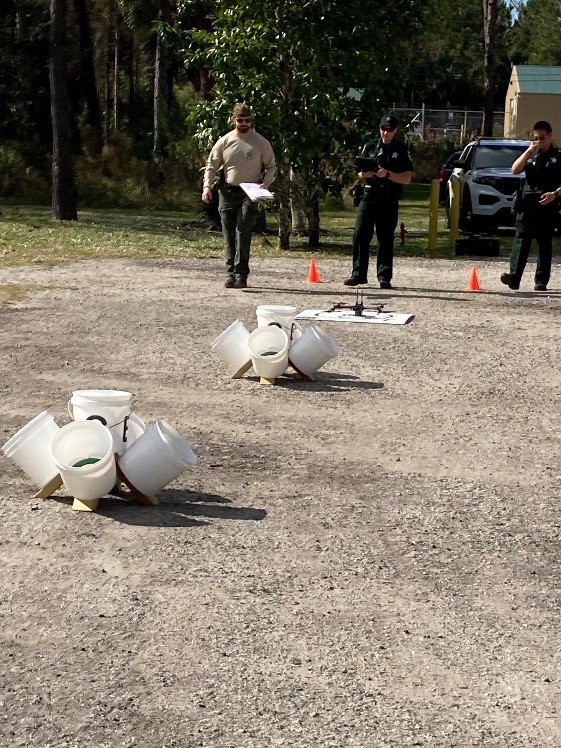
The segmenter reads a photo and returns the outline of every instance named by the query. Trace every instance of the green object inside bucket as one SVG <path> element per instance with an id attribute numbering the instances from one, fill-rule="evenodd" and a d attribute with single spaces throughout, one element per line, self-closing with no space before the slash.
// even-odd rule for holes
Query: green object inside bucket
<path id="1" fill-rule="evenodd" d="M 278 351 L 265 351 L 260 354 L 262 356 L 270 356 L 277 355 Z"/>
<path id="2" fill-rule="evenodd" d="M 100 461 L 100 458 L 94 457 L 88 457 L 80 460 L 75 463 L 74 463 L 73 467 L 82 467 L 88 465 L 94 464 Z"/>

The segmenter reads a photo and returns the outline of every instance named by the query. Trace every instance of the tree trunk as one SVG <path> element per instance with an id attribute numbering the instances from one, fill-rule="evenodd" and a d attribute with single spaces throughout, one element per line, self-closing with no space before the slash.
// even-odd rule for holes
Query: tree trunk
<path id="1" fill-rule="evenodd" d="M 170 65 L 168 49 L 158 32 L 156 43 L 153 100 L 153 154 L 163 154 L 165 147 L 165 142 L 168 126 L 169 77 L 168 73 Z M 168 0 L 161 0 L 158 21 L 169 23 L 171 19 L 171 9 Z"/>
<path id="2" fill-rule="evenodd" d="M 307 222 L 306 213 L 302 205 L 302 191 L 301 187 L 302 183 L 301 175 L 299 171 L 291 167 L 290 174 L 290 200 L 291 214 L 292 232 L 294 235 L 305 236 L 307 232 Z"/>
<path id="3" fill-rule="evenodd" d="M 495 71 L 495 54 L 494 50 L 496 38 L 496 30 L 498 14 L 498 0 L 483 0 L 484 26 L 484 101 L 482 134 L 485 136 L 493 136 L 494 85 Z"/>
<path id="4" fill-rule="evenodd" d="M 66 21 L 66 0 L 50 0 L 50 38 L 49 73 L 51 101 L 52 145 L 52 217 L 61 220 L 77 220 L 77 215 L 74 177 L 70 138 L 70 111 L 67 88 L 65 43 L 67 38 Z"/>
<path id="5" fill-rule="evenodd" d="M 291 231 L 290 212 L 290 201 L 285 198 L 281 198 L 279 208 L 279 250 L 290 250 L 290 235 Z"/>
<path id="6" fill-rule="evenodd" d="M 279 250 L 290 250 L 291 214 L 289 193 L 289 189 L 282 189 L 282 187 L 289 187 L 289 181 L 290 169 L 289 165 L 285 163 L 280 163 L 278 170 L 277 179 L 281 184 L 278 219 L 279 221 Z"/>
<path id="7" fill-rule="evenodd" d="M 305 236 L 307 233 L 307 228 L 306 213 L 299 205 L 296 198 L 294 196 L 290 199 L 292 231 L 295 236 Z"/>
<path id="8" fill-rule="evenodd" d="M 90 136 L 90 148 L 95 155 L 100 153 L 103 140 L 101 110 L 95 73 L 94 56 L 94 47 L 90 23 L 85 0 L 74 0 L 74 7 L 78 23 L 81 54 L 80 59 L 80 76 L 83 94 L 86 106 L 85 123 L 91 127 L 93 132 Z"/>
<path id="9" fill-rule="evenodd" d="M 118 105 L 119 95 L 119 28 L 118 22 L 115 27 L 114 34 L 113 59 L 113 130 L 118 132 L 119 126 L 119 107 Z"/>
<path id="10" fill-rule="evenodd" d="M 112 2 L 106 18 L 106 25 L 104 26 L 103 49 L 103 136 L 104 144 L 107 144 L 109 137 L 111 116 L 110 118 L 111 102 L 111 60 L 112 36 L 114 13 Z"/>
<path id="11" fill-rule="evenodd" d="M 136 117 L 138 82 L 138 70 L 137 47 L 136 33 L 133 31 L 130 36 L 130 53 L 127 66 L 128 90 L 128 117 L 129 121 L 133 121 Z"/>
<path id="12" fill-rule="evenodd" d="M 320 243 L 320 217 L 319 198 L 316 196 L 312 198 L 309 208 L 308 219 L 309 217 L 309 235 L 308 246 L 312 248 L 318 247 Z"/>

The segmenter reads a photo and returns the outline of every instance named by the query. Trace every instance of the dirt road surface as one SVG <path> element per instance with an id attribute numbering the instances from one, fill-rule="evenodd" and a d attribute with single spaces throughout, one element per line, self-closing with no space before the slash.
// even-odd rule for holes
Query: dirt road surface
<path id="1" fill-rule="evenodd" d="M 63 488 L 47 501 L 33 498 L 36 488 L 13 462 L 0 454 L 1 547 L 0 744 L 5 747 L 72 748 L 404 748 L 408 747 L 557 748 L 561 745 L 560 581 L 561 577 L 560 425 L 561 371 L 561 269 L 556 262 L 549 294 L 534 293 L 530 266 L 520 292 L 511 292 L 498 282 L 505 260 L 476 259 L 481 293 L 464 291 L 473 260 L 399 259 L 392 292 L 366 286 L 364 303 L 416 316 L 407 326 L 320 323 L 341 349 L 312 383 L 283 376 L 273 387 L 261 384 L 253 372 L 233 381 L 225 363 L 210 351 L 210 344 L 236 317 L 253 330 L 258 304 L 292 304 L 300 310 L 354 301 L 355 293 L 340 282 L 349 274 L 349 262 L 324 260 L 316 255 L 321 284 L 307 285 L 308 259 L 255 259 L 247 291 L 225 289 L 221 260 L 92 261 L 52 267 L 0 268 L 0 286 L 20 287 L 25 298 L 0 309 L 0 445 L 42 410 L 49 410 L 61 426 L 68 422 L 67 401 L 77 389 L 112 388 L 135 393 L 135 411 L 146 421 L 165 419 L 190 441 L 199 463 L 163 489 L 158 507 L 137 506 L 126 497 L 103 497 L 96 513 L 75 512 Z"/>

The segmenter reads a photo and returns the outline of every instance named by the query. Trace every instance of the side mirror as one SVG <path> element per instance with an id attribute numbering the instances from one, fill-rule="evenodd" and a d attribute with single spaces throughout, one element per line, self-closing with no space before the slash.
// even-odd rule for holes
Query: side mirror
<path id="1" fill-rule="evenodd" d="M 452 163 L 453 168 L 465 169 L 467 165 L 467 161 L 458 159 Z"/>

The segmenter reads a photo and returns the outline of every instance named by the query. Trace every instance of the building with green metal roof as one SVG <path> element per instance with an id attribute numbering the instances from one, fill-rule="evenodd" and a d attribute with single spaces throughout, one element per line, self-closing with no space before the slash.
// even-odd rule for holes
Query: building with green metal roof
<path id="1" fill-rule="evenodd" d="M 538 120 L 547 120 L 552 126 L 554 134 L 561 143 L 561 66 L 519 65 L 513 65 L 505 100 L 504 137 L 527 137 L 531 132 L 533 124 Z"/>

